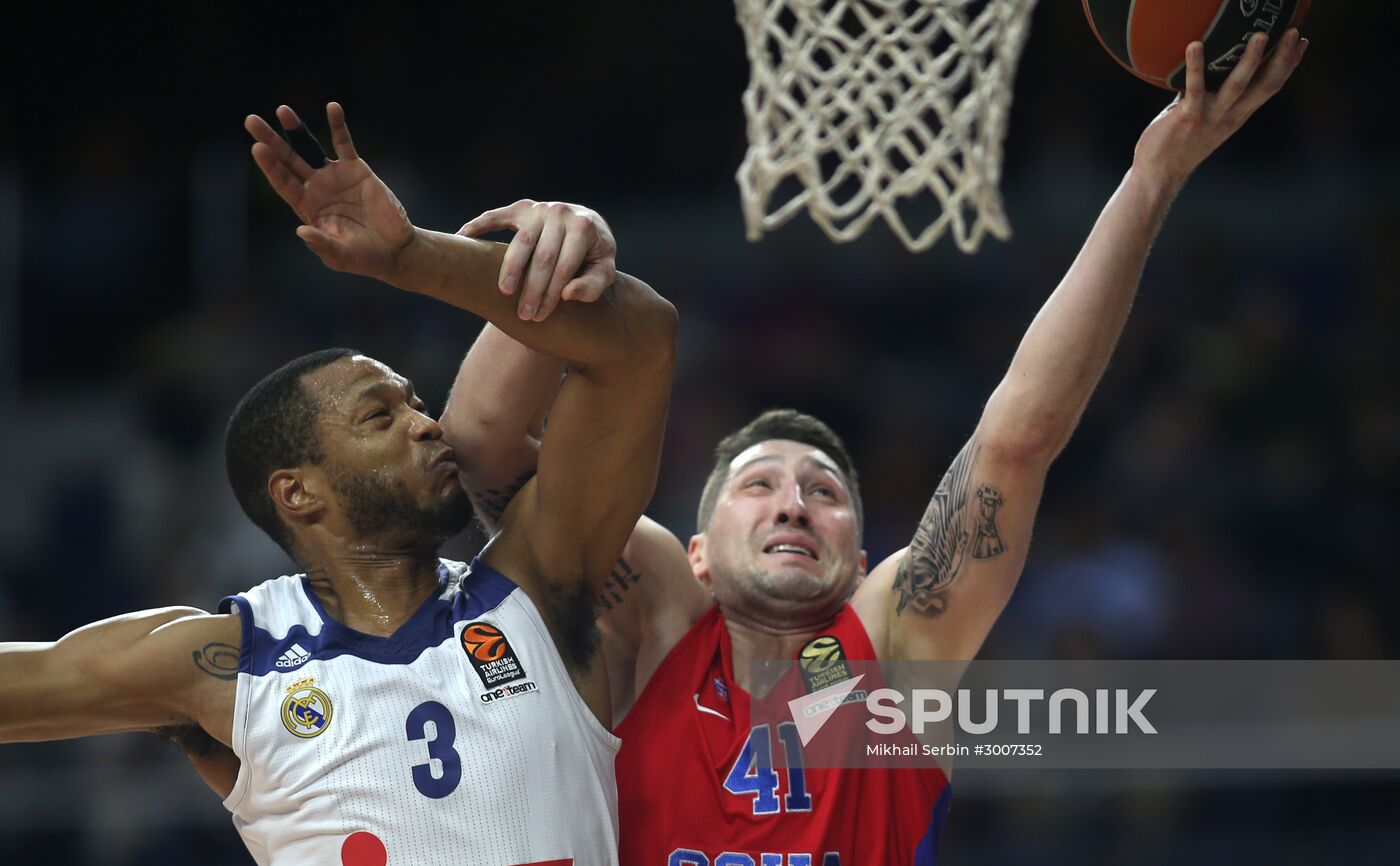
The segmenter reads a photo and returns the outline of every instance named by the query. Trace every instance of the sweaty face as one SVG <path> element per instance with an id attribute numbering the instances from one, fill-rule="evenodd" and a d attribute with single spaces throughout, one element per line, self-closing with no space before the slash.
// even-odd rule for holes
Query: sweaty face
<path id="1" fill-rule="evenodd" d="M 335 362 L 305 377 L 302 384 L 322 399 L 317 425 L 325 460 L 322 467 L 338 507 L 358 538 L 398 546 L 436 546 L 463 529 L 472 517 L 471 506 L 460 484 L 453 452 L 442 441 L 442 430 L 413 391 L 413 384 L 378 361 L 360 355 Z"/>
<path id="2" fill-rule="evenodd" d="M 820 449 L 794 441 L 774 440 L 754 445 L 733 460 L 707 529 L 699 539 L 693 560 L 699 579 L 708 584 L 722 607 L 763 620 L 777 618 L 773 625 L 780 628 L 790 621 L 829 615 L 845 601 L 865 567 L 855 510 L 843 477 L 832 460 Z"/>

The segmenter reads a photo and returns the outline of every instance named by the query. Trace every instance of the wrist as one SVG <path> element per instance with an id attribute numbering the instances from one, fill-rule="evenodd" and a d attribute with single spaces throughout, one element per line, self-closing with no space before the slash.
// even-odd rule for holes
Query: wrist
<path id="1" fill-rule="evenodd" d="M 1173 168 L 1163 165 L 1156 165 L 1141 159 L 1134 159 L 1133 164 L 1128 171 L 1128 179 L 1140 188 L 1143 193 L 1155 200 L 1161 200 L 1163 204 L 1169 204 L 1186 184 L 1186 179 L 1191 177 L 1191 172 Z"/>
<path id="2" fill-rule="evenodd" d="M 415 270 L 421 270 L 420 265 L 429 242 L 426 232 L 410 223 L 408 239 L 389 256 L 384 273 L 375 275 L 377 279 L 401 289 L 412 291 L 422 291 L 420 287 L 414 284 L 418 282 L 413 276 Z"/>
<path id="3" fill-rule="evenodd" d="M 1125 179 L 1125 184 L 1133 189 L 1147 201 L 1154 212 L 1164 212 L 1184 186 L 1190 172 L 1178 172 L 1159 166 L 1143 163 L 1135 160 Z"/>
<path id="4" fill-rule="evenodd" d="M 503 304 L 514 310 L 514 299 L 499 294 L 496 283 L 505 246 L 491 242 L 414 227 L 411 237 L 391 259 L 390 273 L 380 278 L 397 288 L 430 297 L 489 318 L 492 309 Z"/>

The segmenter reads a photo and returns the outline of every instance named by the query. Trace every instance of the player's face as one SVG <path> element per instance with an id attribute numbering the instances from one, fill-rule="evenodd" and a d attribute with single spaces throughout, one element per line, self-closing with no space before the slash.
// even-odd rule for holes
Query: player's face
<path id="1" fill-rule="evenodd" d="M 846 483 L 833 461 L 822 450 L 796 441 L 774 440 L 754 445 L 733 460 L 709 525 L 691 553 L 698 577 L 709 586 L 722 606 L 758 617 L 803 617 L 836 609 L 847 598 L 865 567 L 856 515 Z"/>
<path id="2" fill-rule="evenodd" d="M 305 377 L 304 384 L 322 399 L 317 423 L 325 459 L 322 467 L 337 507 L 359 538 L 406 546 L 437 545 L 465 527 L 471 516 L 470 504 L 460 483 L 453 452 L 442 440 L 442 430 L 413 391 L 412 383 L 378 361 L 360 355 L 335 362 Z"/>

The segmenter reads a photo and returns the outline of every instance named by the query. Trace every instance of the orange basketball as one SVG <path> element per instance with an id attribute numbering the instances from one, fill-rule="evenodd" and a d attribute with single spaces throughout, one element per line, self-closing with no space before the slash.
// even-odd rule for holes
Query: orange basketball
<path id="1" fill-rule="evenodd" d="M 1241 57 L 1250 38 L 1257 32 L 1268 33 L 1271 48 L 1286 30 L 1301 24 L 1311 0 L 1083 0 L 1084 9 L 1095 35 L 1114 59 L 1136 76 L 1162 88 L 1180 91 L 1185 87 L 1185 49 L 1192 41 L 1202 41 L 1205 47 L 1206 87 L 1212 90 L 1218 88 Z"/>

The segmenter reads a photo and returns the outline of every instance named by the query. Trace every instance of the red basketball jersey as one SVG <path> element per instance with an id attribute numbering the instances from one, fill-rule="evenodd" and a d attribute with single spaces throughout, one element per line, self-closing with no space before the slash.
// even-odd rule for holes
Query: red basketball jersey
<path id="1" fill-rule="evenodd" d="M 808 768 L 802 764 L 802 745 L 794 724 L 750 726 L 750 696 L 738 686 L 733 672 L 730 638 L 717 606 L 700 619 L 666 657 L 616 732 L 623 742 L 616 764 L 620 823 L 620 863 L 624 866 L 932 866 L 952 791 L 938 768 Z M 835 637 L 847 659 L 875 660 L 873 647 L 854 610 L 848 604 L 816 639 Z"/>

